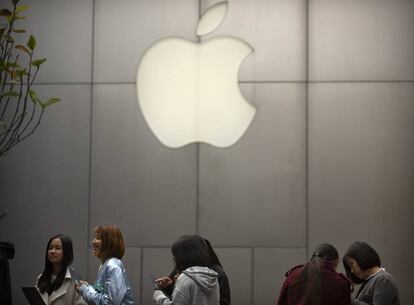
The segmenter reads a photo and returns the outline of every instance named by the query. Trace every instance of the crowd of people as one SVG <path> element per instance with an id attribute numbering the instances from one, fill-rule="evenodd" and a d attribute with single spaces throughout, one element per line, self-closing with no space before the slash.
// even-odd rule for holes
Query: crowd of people
<path id="1" fill-rule="evenodd" d="M 378 254 L 371 246 L 364 242 L 355 242 L 348 249 L 342 259 L 346 275 L 336 272 L 340 260 L 338 252 L 334 246 L 325 243 L 317 246 L 309 261 L 302 265 L 295 266 L 288 271 L 275 305 L 399 305 L 399 297 L 397 285 L 392 275 L 383 268 Z M 101 262 L 94 285 L 82 280 L 75 279 L 70 267 L 73 260 L 73 246 L 69 236 L 59 235 L 52 236 L 47 243 L 44 270 L 37 278 L 36 286 L 45 304 L 52 305 L 128 305 L 135 304 L 125 268 L 122 261 L 125 251 L 125 243 L 120 229 L 115 224 L 95 227 L 92 243 L 92 253 Z M 156 305 L 231 305 L 231 297 L 229 280 L 218 257 L 209 241 L 197 235 L 185 235 L 180 237 L 172 244 L 171 251 L 175 267 L 168 275 L 154 279 L 154 289 L 153 300 Z M 357 293 L 352 297 L 353 285 L 360 285 Z"/>

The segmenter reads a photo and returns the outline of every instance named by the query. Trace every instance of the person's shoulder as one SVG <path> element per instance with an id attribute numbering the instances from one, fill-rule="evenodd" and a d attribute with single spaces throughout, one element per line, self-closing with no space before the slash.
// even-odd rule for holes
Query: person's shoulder
<path id="1" fill-rule="evenodd" d="M 322 281 L 324 286 L 329 287 L 328 290 L 332 290 L 336 291 L 337 294 L 341 293 L 345 295 L 350 295 L 350 294 L 354 289 L 353 283 L 347 278 L 344 274 L 336 272 L 336 270 L 329 269 L 325 268 L 323 271 Z"/>
<path id="2" fill-rule="evenodd" d="M 396 282 L 394 277 L 390 273 L 385 270 L 381 270 L 376 276 L 374 276 L 373 280 L 376 282 L 388 282 L 395 286 L 396 286 Z"/>
<path id="3" fill-rule="evenodd" d="M 108 258 L 108 265 L 118 265 L 122 264 L 122 261 L 119 259 L 115 257 L 110 257 L 112 258 Z"/>
<path id="4" fill-rule="evenodd" d="M 210 268 L 217 273 L 219 278 L 224 277 L 228 278 L 227 277 L 227 276 L 223 268 L 221 267 L 223 266 L 217 265 L 212 265 Z"/>
<path id="5" fill-rule="evenodd" d="M 285 274 L 286 277 L 292 276 L 297 274 L 301 272 L 303 268 L 304 265 L 302 264 L 300 265 L 296 265 L 289 269 Z"/>
<path id="6" fill-rule="evenodd" d="M 282 290 L 289 286 L 295 279 L 299 276 L 303 269 L 303 265 L 296 265 L 289 269 L 285 274 L 285 279 L 282 288 Z"/>
<path id="7" fill-rule="evenodd" d="M 342 273 L 338 273 L 335 269 L 329 268 L 323 268 L 323 269 L 325 276 L 330 282 L 339 284 L 343 285 L 344 284 L 348 285 L 351 287 L 353 286 L 352 282 L 343 274 Z"/>
<path id="8" fill-rule="evenodd" d="M 395 280 L 394 279 L 393 275 L 384 269 L 384 271 L 383 269 L 380 273 L 379 271 L 379 276 L 381 276 L 385 278 L 391 279 Z"/>
<path id="9" fill-rule="evenodd" d="M 340 273 L 336 273 L 336 276 L 339 281 L 351 286 L 353 285 L 352 283 L 344 274 Z"/>
<path id="10" fill-rule="evenodd" d="M 189 276 L 184 273 L 181 273 L 178 277 L 175 284 L 176 288 L 176 289 L 181 290 L 185 289 L 185 287 L 190 287 L 188 286 L 196 285 L 195 281 Z"/>
<path id="11" fill-rule="evenodd" d="M 110 257 L 112 258 L 109 258 L 106 264 L 106 268 L 111 270 L 114 269 L 119 269 L 123 270 L 124 268 L 124 266 L 121 260 L 115 257 Z"/>
<path id="12" fill-rule="evenodd" d="M 325 275 L 326 276 L 330 279 L 332 280 L 336 280 L 340 282 L 349 283 L 353 284 L 352 283 L 343 273 L 340 273 L 335 270 L 335 268 L 327 267 L 326 267 L 322 269 Z"/>
<path id="13" fill-rule="evenodd" d="M 216 272 L 219 273 L 221 273 L 225 271 L 223 269 L 222 266 L 218 265 L 212 265 L 210 268 Z"/>

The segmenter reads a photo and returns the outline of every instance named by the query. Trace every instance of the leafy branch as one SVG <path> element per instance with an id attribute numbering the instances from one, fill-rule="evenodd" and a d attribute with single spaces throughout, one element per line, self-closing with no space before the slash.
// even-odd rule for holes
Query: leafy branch
<path id="1" fill-rule="evenodd" d="M 59 97 L 42 101 L 32 87 L 41 66 L 46 60 L 46 58 L 34 59 L 34 53 L 37 43 L 34 36 L 30 35 L 25 45 L 15 43 L 17 35 L 26 33 L 25 29 L 15 28 L 15 22 L 26 18 L 20 14 L 29 8 L 24 5 L 18 5 L 19 0 L 11 0 L 12 10 L 6 8 L 0 9 L 0 157 L 4 155 L 12 148 L 35 132 L 40 123 L 46 108 L 60 101 Z M 28 59 L 27 64 L 22 65 L 20 60 L 22 55 Z"/>

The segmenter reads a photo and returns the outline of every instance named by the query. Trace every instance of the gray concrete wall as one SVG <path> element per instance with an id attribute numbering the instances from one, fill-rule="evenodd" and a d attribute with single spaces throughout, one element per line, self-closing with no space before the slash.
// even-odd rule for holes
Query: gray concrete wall
<path id="1" fill-rule="evenodd" d="M 14 300 L 16 304 L 25 304 L 19 287 L 33 284 L 43 267 L 46 241 L 54 233 L 70 234 L 75 244 L 75 267 L 92 282 L 99 262 L 89 254 L 90 232 L 96 224 L 116 223 L 123 231 L 127 244 L 125 261 L 138 305 L 150 305 L 152 292 L 148 274 L 163 275 L 173 268 L 169 246 L 180 234 L 197 233 L 209 238 L 215 246 L 230 279 L 234 305 L 274 304 L 286 270 L 292 265 L 301 263 L 319 242 L 332 242 L 343 253 L 353 240 L 366 240 L 378 250 L 385 266 L 395 277 L 399 285 L 403 305 L 409 305 L 414 296 L 410 275 L 414 270 L 407 260 L 414 255 L 411 233 L 414 197 L 414 40 L 414 2 L 406 0 L 308 0 L 232 0 L 225 22 L 210 36 L 229 35 L 240 37 L 252 45 L 255 51 L 244 63 L 239 76 L 241 91 L 259 109 L 252 124 L 240 142 L 228 149 L 219 149 L 203 144 L 192 144 L 180 149 L 168 149 L 157 140 L 147 126 L 137 103 L 135 80 L 139 59 L 151 44 L 166 36 L 180 36 L 196 41 L 195 30 L 200 13 L 218 1 L 200 0 L 47 0 L 21 1 L 29 6 L 28 17 L 22 24 L 37 37 L 39 57 L 49 58 L 35 84 L 40 96 L 60 96 L 63 102 L 49 109 L 37 133 L 0 160 L 0 210 L 9 210 L 9 215 L 0 222 L 0 240 L 14 240 L 17 255 L 11 262 Z"/>

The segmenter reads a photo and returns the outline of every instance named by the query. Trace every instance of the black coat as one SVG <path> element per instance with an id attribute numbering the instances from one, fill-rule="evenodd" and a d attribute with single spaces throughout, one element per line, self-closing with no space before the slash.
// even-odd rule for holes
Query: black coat
<path id="1" fill-rule="evenodd" d="M 8 260 L 12 259 L 14 256 L 14 245 L 10 243 L 6 242 L 0 242 L 0 304 L 5 305 L 12 305 L 11 284 L 10 277 L 9 264 Z"/>

